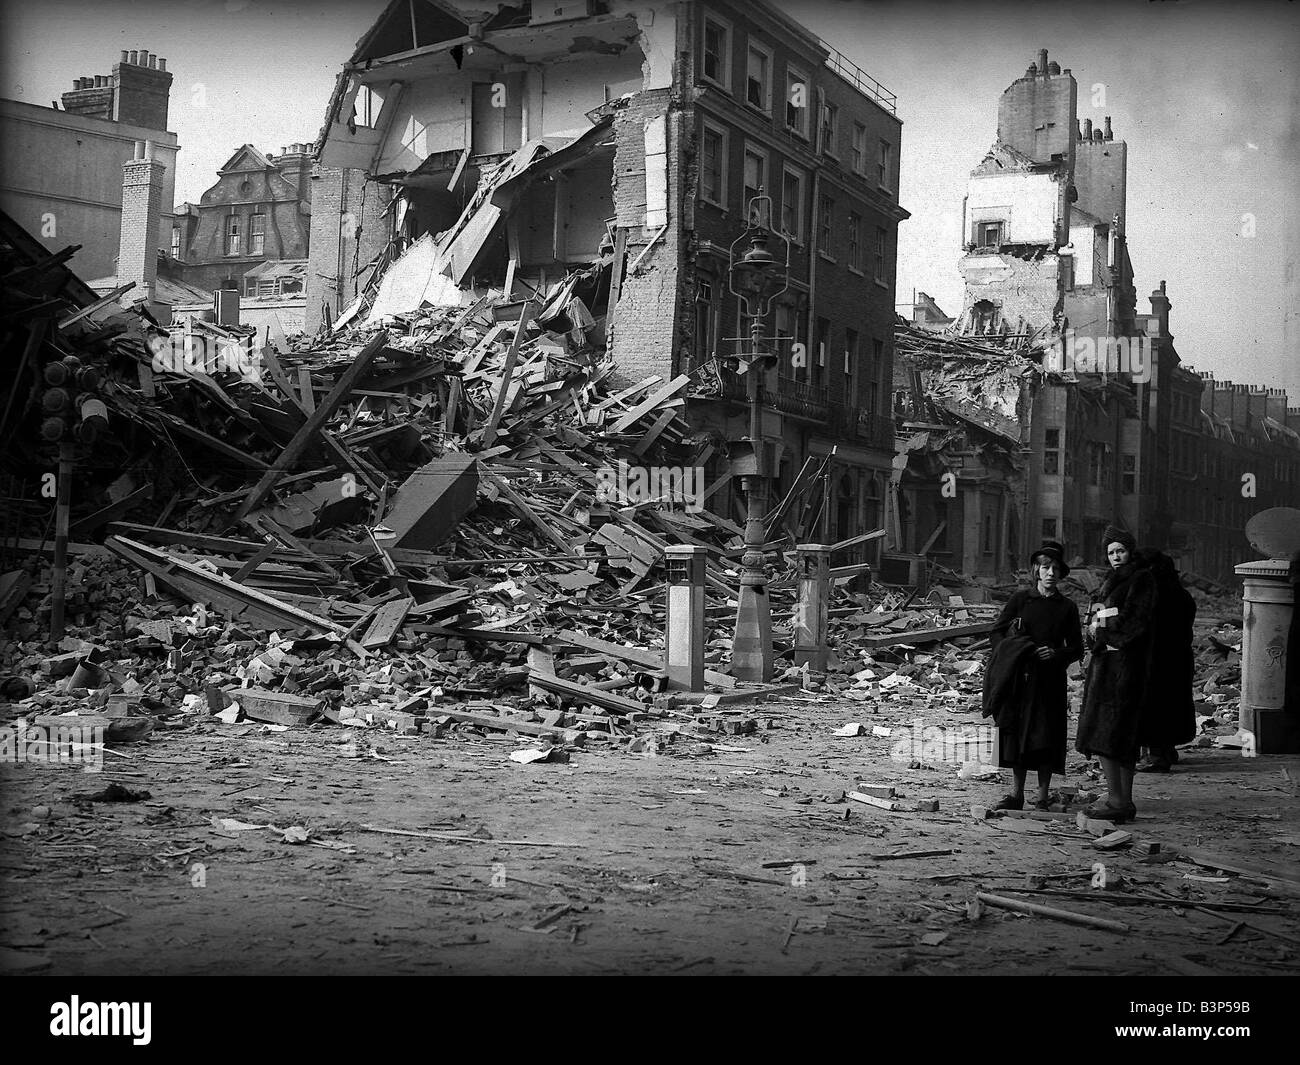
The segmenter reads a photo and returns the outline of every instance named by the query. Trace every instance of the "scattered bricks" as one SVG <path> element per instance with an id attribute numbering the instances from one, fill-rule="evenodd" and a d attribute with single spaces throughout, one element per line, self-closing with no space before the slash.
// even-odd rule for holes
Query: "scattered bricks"
<path id="1" fill-rule="evenodd" d="M 971 817 L 977 820 L 989 820 L 995 817 L 997 812 L 991 810 L 987 807 L 982 805 L 972 805 L 970 808 Z"/>
<path id="2" fill-rule="evenodd" d="M 1093 819 L 1088 817 L 1084 812 L 1080 811 L 1076 816 L 1076 824 L 1079 829 L 1086 831 L 1095 836 L 1102 836 L 1115 831 L 1115 826 L 1112 822 Z"/>
<path id="3" fill-rule="evenodd" d="M 929 800 L 919 800 L 910 807 L 915 812 L 938 812 L 939 808 L 939 801 L 933 799 Z"/>
<path id="4" fill-rule="evenodd" d="M 1134 853 L 1143 856 L 1152 856 L 1160 854 L 1161 850 L 1161 845 L 1159 841 L 1149 840 L 1140 840 L 1135 842 L 1133 849 Z"/>
<path id="5" fill-rule="evenodd" d="M 1028 890 L 1040 890 L 1045 888 L 1047 884 L 1047 877 L 1040 875 L 1031 874 L 1026 876 L 1025 881 L 1025 888 Z"/>
<path id="6" fill-rule="evenodd" d="M 253 720 L 289 726 L 303 726 L 319 716 L 325 706 L 323 700 L 256 688 L 234 689 L 230 694 L 239 704 L 245 716 Z"/>
<path id="7" fill-rule="evenodd" d="M 1113 830 L 1092 841 L 1091 846 L 1100 850 L 1114 850 L 1131 843 L 1133 838 L 1131 833 L 1121 830 Z"/>
<path id="8" fill-rule="evenodd" d="M 883 799 L 893 799 L 898 797 L 896 790 L 893 786 L 878 786 L 859 784 L 856 789 L 863 794 L 872 796 Z"/>

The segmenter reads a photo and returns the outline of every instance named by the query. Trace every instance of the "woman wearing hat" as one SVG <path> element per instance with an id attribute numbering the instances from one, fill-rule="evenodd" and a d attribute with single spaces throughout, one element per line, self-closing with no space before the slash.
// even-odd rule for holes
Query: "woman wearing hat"
<path id="1" fill-rule="evenodd" d="M 1015 593 L 1004 608 L 990 636 L 992 651 L 985 675 L 984 716 L 993 716 L 998 726 L 999 766 L 1013 769 L 1016 789 L 995 805 L 995 809 L 1023 809 L 1027 771 L 1036 770 L 1038 783 L 1036 808 L 1047 809 L 1052 773 L 1064 773 L 1067 741 L 1067 666 L 1084 655 L 1078 610 L 1073 602 L 1059 591 L 1058 584 L 1069 572 L 1062 545 L 1048 540 L 1030 558 L 1032 586 Z"/>
<path id="2" fill-rule="evenodd" d="M 1099 757 L 1109 791 L 1105 801 L 1087 809 L 1089 816 L 1118 823 L 1130 822 L 1137 814 L 1132 799 L 1132 781 L 1138 756 L 1143 697 L 1151 678 L 1152 619 L 1158 594 L 1152 573 L 1137 556 L 1136 540 L 1129 532 L 1110 525 L 1102 538 L 1111 571 L 1093 597 L 1087 633 L 1092 648 L 1075 745 L 1085 755 Z"/>

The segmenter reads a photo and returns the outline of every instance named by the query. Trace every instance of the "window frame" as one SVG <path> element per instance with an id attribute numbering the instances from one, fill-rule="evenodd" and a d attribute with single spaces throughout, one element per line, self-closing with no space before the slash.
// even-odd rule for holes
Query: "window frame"
<path id="1" fill-rule="evenodd" d="M 879 157 L 877 163 L 878 188 L 887 191 L 893 191 L 893 186 L 890 180 L 892 173 L 892 143 L 882 138 L 878 138 Z"/>
<path id="2" fill-rule="evenodd" d="M 223 229 L 223 255 L 229 257 L 241 256 L 241 243 L 242 229 L 240 223 L 240 216 L 233 212 L 226 217 Z"/>
<path id="3" fill-rule="evenodd" d="M 822 153 L 838 160 L 840 156 L 837 144 L 839 128 L 839 105 L 823 99 L 819 120 L 820 124 L 819 131 Z"/>
<path id="4" fill-rule="evenodd" d="M 836 261 L 833 252 L 833 243 L 835 202 L 832 196 L 823 192 L 818 203 L 817 220 L 816 248 L 819 255 L 832 262 Z"/>
<path id="5" fill-rule="evenodd" d="M 702 119 L 700 149 L 700 179 L 698 185 L 699 198 L 703 201 L 726 210 L 728 206 L 729 178 L 728 170 L 729 154 L 729 138 L 727 129 L 706 117 Z M 704 149 L 706 138 L 711 134 L 720 137 L 720 143 L 718 175 L 718 198 L 712 198 L 706 192 L 704 179 L 705 169 L 705 154 Z"/>
<path id="6" fill-rule="evenodd" d="M 254 256 L 264 256 L 266 243 L 266 212 L 253 212 L 249 217 L 249 227 L 248 254 Z M 257 226 L 259 219 L 261 223 L 261 230 L 259 233 Z"/>
<path id="7" fill-rule="evenodd" d="M 848 220 L 848 246 L 847 265 L 848 269 L 857 274 L 865 277 L 862 242 L 862 231 L 863 215 L 850 210 Z"/>
<path id="8" fill-rule="evenodd" d="M 843 370 L 845 377 L 852 381 L 855 377 L 856 364 L 859 360 L 860 350 L 860 335 L 857 330 L 846 327 L 844 333 Z"/>
<path id="9" fill-rule="evenodd" d="M 783 120 L 783 128 L 806 141 L 810 139 L 812 85 L 810 75 L 795 64 L 787 64 L 785 74 L 785 90 Z M 805 93 L 805 102 L 803 107 L 798 109 L 802 112 L 802 126 L 792 125 L 789 120 L 791 78 L 804 85 Z"/>
<path id="10" fill-rule="evenodd" d="M 782 177 L 780 217 L 781 228 L 778 232 L 788 238 L 791 242 L 801 246 L 805 243 L 805 235 L 803 231 L 805 188 L 806 184 L 804 171 L 788 163 L 782 163 Z M 793 213 L 796 227 L 793 231 L 785 229 L 787 179 L 792 177 L 798 182 L 798 203 Z"/>
<path id="11" fill-rule="evenodd" d="M 751 36 L 747 42 L 745 73 L 745 87 L 744 98 L 746 105 L 771 118 L 772 114 L 772 96 L 774 65 L 773 50 Z M 763 91 L 764 101 L 761 105 L 750 99 L 749 89 L 751 78 L 751 58 L 754 51 L 764 55 L 766 75 Z"/>
<path id="12" fill-rule="evenodd" d="M 866 160 L 865 149 L 868 131 L 866 126 L 854 120 L 851 134 L 850 155 L 850 171 L 865 177 L 866 169 Z"/>
<path id="13" fill-rule="evenodd" d="M 730 94 L 732 93 L 731 74 L 734 31 L 730 21 L 707 11 L 703 17 L 700 51 L 700 79 Z M 711 23 L 722 29 L 724 35 L 723 50 L 720 56 L 722 69 L 720 78 L 716 78 L 706 73 L 706 66 L 708 31 Z"/>
<path id="14" fill-rule="evenodd" d="M 996 251 L 1005 240 L 1006 232 L 1006 219 L 988 219 L 974 221 L 974 232 L 972 236 L 972 245 L 975 249 Z M 984 239 L 984 232 L 986 227 L 996 227 L 998 241 L 991 243 Z"/>
<path id="15" fill-rule="evenodd" d="M 873 279 L 887 285 L 889 281 L 887 274 L 888 246 L 888 230 L 882 226 L 877 226 L 875 236 L 875 247 L 873 251 Z"/>
<path id="16" fill-rule="evenodd" d="M 771 163 L 769 153 L 762 147 L 751 141 L 745 140 L 742 155 L 742 199 L 741 210 L 748 223 L 748 215 L 749 205 L 752 198 L 748 193 L 750 187 L 747 183 L 747 165 L 748 159 L 751 155 L 761 160 L 762 171 L 759 175 L 760 181 L 757 190 L 766 190 L 764 194 L 771 196 L 768 180 L 770 175 Z M 755 195 L 760 194 L 756 191 Z"/>

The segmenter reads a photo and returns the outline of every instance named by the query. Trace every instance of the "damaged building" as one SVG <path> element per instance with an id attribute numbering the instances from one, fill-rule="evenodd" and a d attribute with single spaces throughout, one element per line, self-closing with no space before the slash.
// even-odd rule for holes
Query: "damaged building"
<path id="1" fill-rule="evenodd" d="M 894 382 L 900 423 L 899 485 L 901 546 L 971 576 L 1008 578 L 1039 539 L 1061 539 L 1069 554 L 1100 563 L 1103 530 L 1115 522 L 1178 558 L 1182 569 L 1225 584 L 1233 582 L 1232 568 L 1249 550 L 1244 524 L 1255 511 L 1295 502 L 1297 428 L 1283 392 L 1207 380 L 1182 364 L 1170 325 L 1171 302 L 1164 280 L 1149 294 L 1150 311 L 1140 311 L 1126 237 L 1127 144 L 1115 137 L 1110 118 L 1077 120 L 1077 82 L 1044 51 L 1000 98 L 996 141 L 970 177 L 963 207 L 963 307 L 952 320 L 924 293 L 913 299 L 912 325 L 899 325 L 900 365 Z M 998 447 L 975 447 L 953 427 L 964 419 L 947 395 L 963 393 L 986 434 L 998 423 L 1004 428 Z M 946 498 L 935 479 L 957 472 Z M 981 483 L 978 497 L 964 486 Z"/>
<path id="2" fill-rule="evenodd" d="M 760 220 L 790 245 L 785 289 L 764 326 L 778 364 L 766 372 L 760 395 L 763 472 L 783 494 L 814 459 L 820 472 L 816 501 L 798 524 L 798 534 L 831 541 L 882 525 L 892 455 L 893 297 L 898 223 L 909 215 L 898 203 L 899 122 L 895 99 L 879 83 L 770 4 L 589 2 L 557 6 L 499 5 L 493 13 L 453 3 L 391 4 L 360 42 L 338 79 L 317 147 L 305 325 L 310 330 L 432 305 L 459 305 L 486 291 L 524 306 L 522 313 L 561 313 L 612 359 L 617 379 L 629 384 L 658 376 L 687 413 L 710 485 L 728 480 L 728 446 L 749 435 L 744 379 L 727 367 L 751 326 L 729 284 L 730 248 L 747 229 L 752 201 L 764 194 L 771 202 Z M 740 491 L 723 482 L 716 509 L 739 514 Z"/>

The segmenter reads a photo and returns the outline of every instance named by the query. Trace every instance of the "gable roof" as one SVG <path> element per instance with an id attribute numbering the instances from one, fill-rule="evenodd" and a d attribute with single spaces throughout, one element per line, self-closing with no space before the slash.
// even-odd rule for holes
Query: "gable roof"
<path id="1" fill-rule="evenodd" d="M 273 164 L 255 147 L 249 144 L 243 144 L 232 155 L 223 166 L 217 169 L 218 175 L 239 171 L 264 170 L 273 168 Z"/>

